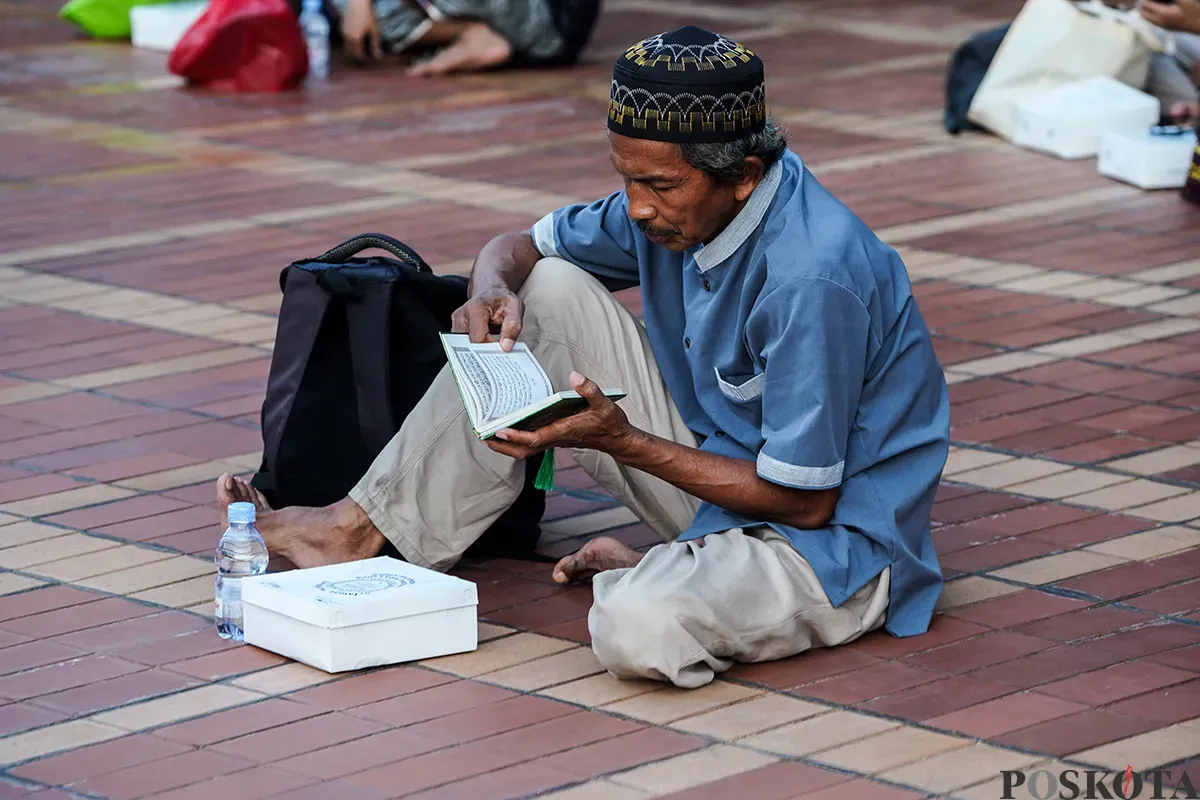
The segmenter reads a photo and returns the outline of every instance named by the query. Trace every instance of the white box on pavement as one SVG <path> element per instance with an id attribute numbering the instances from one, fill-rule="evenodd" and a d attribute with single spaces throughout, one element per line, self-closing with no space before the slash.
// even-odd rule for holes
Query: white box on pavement
<path id="1" fill-rule="evenodd" d="M 1161 103 L 1155 98 L 1109 77 L 1095 77 L 1047 90 L 1030 93 L 1016 102 L 1013 113 L 1013 144 L 1070 159 L 1094 156 L 1098 153 L 1101 135 L 1110 132 L 1138 132 L 1147 130 L 1159 121 Z"/>
<path id="2" fill-rule="evenodd" d="M 1157 136 L 1145 131 L 1140 134 L 1122 133 L 1107 133 L 1102 137 L 1097 165 L 1100 174 L 1146 189 L 1180 188 L 1185 185 L 1197 143 L 1196 132 L 1170 136 Z"/>
<path id="3" fill-rule="evenodd" d="M 342 564 L 243 578 L 244 641 L 331 673 L 471 651 L 478 646 L 477 593 L 475 584 L 385 556 Z"/>
<path id="4" fill-rule="evenodd" d="M 134 47 L 171 52 L 186 32 L 206 10 L 209 4 L 208 0 L 183 0 L 179 2 L 172 2 L 148 5 L 135 6 L 130 10 L 131 38 Z"/>

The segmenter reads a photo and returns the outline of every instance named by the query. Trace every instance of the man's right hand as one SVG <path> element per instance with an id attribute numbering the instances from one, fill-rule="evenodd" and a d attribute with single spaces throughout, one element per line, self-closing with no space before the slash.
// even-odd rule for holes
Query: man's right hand
<path id="1" fill-rule="evenodd" d="M 452 315 L 452 330 L 457 333 L 467 333 L 473 343 L 495 342 L 498 338 L 491 333 L 493 328 L 499 328 L 498 340 L 504 352 L 511 352 L 522 330 L 524 304 L 516 292 L 520 289 L 541 256 L 528 232 L 498 235 L 483 247 L 473 266 L 469 290 L 470 299 Z"/>
<path id="2" fill-rule="evenodd" d="M 456 333 L 468 333 L 472 343 L 479 343 L 496 341 L 491 328 L 499 326 L 499 342 L 502 349 L 507 352 L 511 351 L 521 333 L 524 305 L 516 294 L 504 288 L 479 290 L 452 315 L 452 331 Z"/>
<path id="3" fill-rule="evenodd" d="M 382 47 L 378 22 L 373 9 L 372 0 L 350 0 L 341 24 L 341 30 L 346 51 L 351 57 L 361 61 L 372 59 L 379 60 L 383 57 Z"/>

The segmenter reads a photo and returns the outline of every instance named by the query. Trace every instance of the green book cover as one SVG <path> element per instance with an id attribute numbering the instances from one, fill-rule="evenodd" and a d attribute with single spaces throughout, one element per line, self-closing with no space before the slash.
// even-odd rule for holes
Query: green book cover
<path id="1" fill-rule="evenodd" d="M 502 429 L 535 430 L 552 422 L 583 410 L 587 407 L 587 400 L 573 390 L 555 392 L 544 370 L 525 344 L 518 342 L 511 352 L 505 353 L 497 343 L 472 344 L 466 334 L 440 334 L 450 367 L 473 429 L 479 439 L 486 440 Z M 604 389 L 604 394 L 615 401 L 627 396 L 623 390 Z"/>

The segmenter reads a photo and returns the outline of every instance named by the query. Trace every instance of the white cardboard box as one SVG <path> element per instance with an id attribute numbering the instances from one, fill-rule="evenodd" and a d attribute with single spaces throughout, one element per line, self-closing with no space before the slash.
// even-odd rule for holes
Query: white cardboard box
<path id="1" fill-rule="evenodd" d="M 1180 188 L 1185 184 L 1197 144 L 1196 132 L 1173 136 L 1155 136 L 1144 130 L 1141 134 L 1107 133 L 1102 137 L 1097 165 L 1098 173 L 1144 189 Z"/>
<path id="2" fill-rule="evenodd" d="M 1016 102 L 1013 113 L 1013 144 L 1071 159 L 1095 156 L 1099 151 L 1101 135 L 1111 132 L 1139 132 L 1147 130 L 1159 121 L 1161 103 L 1153 97 L 1111 78 L 1095 77 L 1027 95 Z"/>
<path id="3" fill-rule="evenodd" d="M 478 646 L 477 595 L 476 584 L 388 557 L 379 557 L 350 563 L 243 578 L 244 641 L 331 673 L 472 651 Z"/>
<path id="4" fill-rule="evenodd" d="M 131 38 L 133 46 L 148 49 L 170 52 L 190 27 L 195 23 L 208 7 L 208 0 L 181 0 L 183 1 L 148 5 L 135 6 L 130 10 Z"/>

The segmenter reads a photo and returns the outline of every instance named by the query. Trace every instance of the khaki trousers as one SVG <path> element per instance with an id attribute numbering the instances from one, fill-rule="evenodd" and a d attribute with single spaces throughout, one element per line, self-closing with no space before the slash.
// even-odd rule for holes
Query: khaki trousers
<path id="1" fill-rule="evenodd" d="M 653 547 L 637 567 L 597 574 L 589 624 L 596 656 L 613 675 L 667 680 L 684 687 L 702 686 L 735 663 L 774 660 L 815 647 L 841 645 L 884 623 L 890 574 L 886 571 L 840 607 L 833 608 L 810 566 L 786 540 L 766 528 L 730 531 L 687 543 L 672 542 L 691 522 L 699 501 L 672 485 L 592 450 L 571 450 L 580 467 L 669 544 Z M 408 562 L 435 569 L 448 570 L 517 497 L 524 481 L 518 463 L 487 448 L 473 433 L 449 369 L 444 369 L 350 496 Z M 620 387 L 629 394 L 620 404 L 634 427 L 694 448 L 696 441 L 669 397 L 642 325 L 593 277 L 562 259 L 543 259 L 536 266 L 519 293 L 527 306 L 521 340 L 531 348 L 556 387 L 567 386 L 569 372 L 578 371 L 602 385 Z"/>
<path id="2" fill-rule="evenodd" d="M 1200 34 L 1174 32 L 1176 53 L 1172 55 L 1156 54 L 1152 58 L 1145 91 L 1161 101 L 1164 113 L 1170 110 L 1170 106 L 1178 102 L 1196 102 L 1200 89 L 1193 77 L 1197 62 L 1200 61 Z"/>

